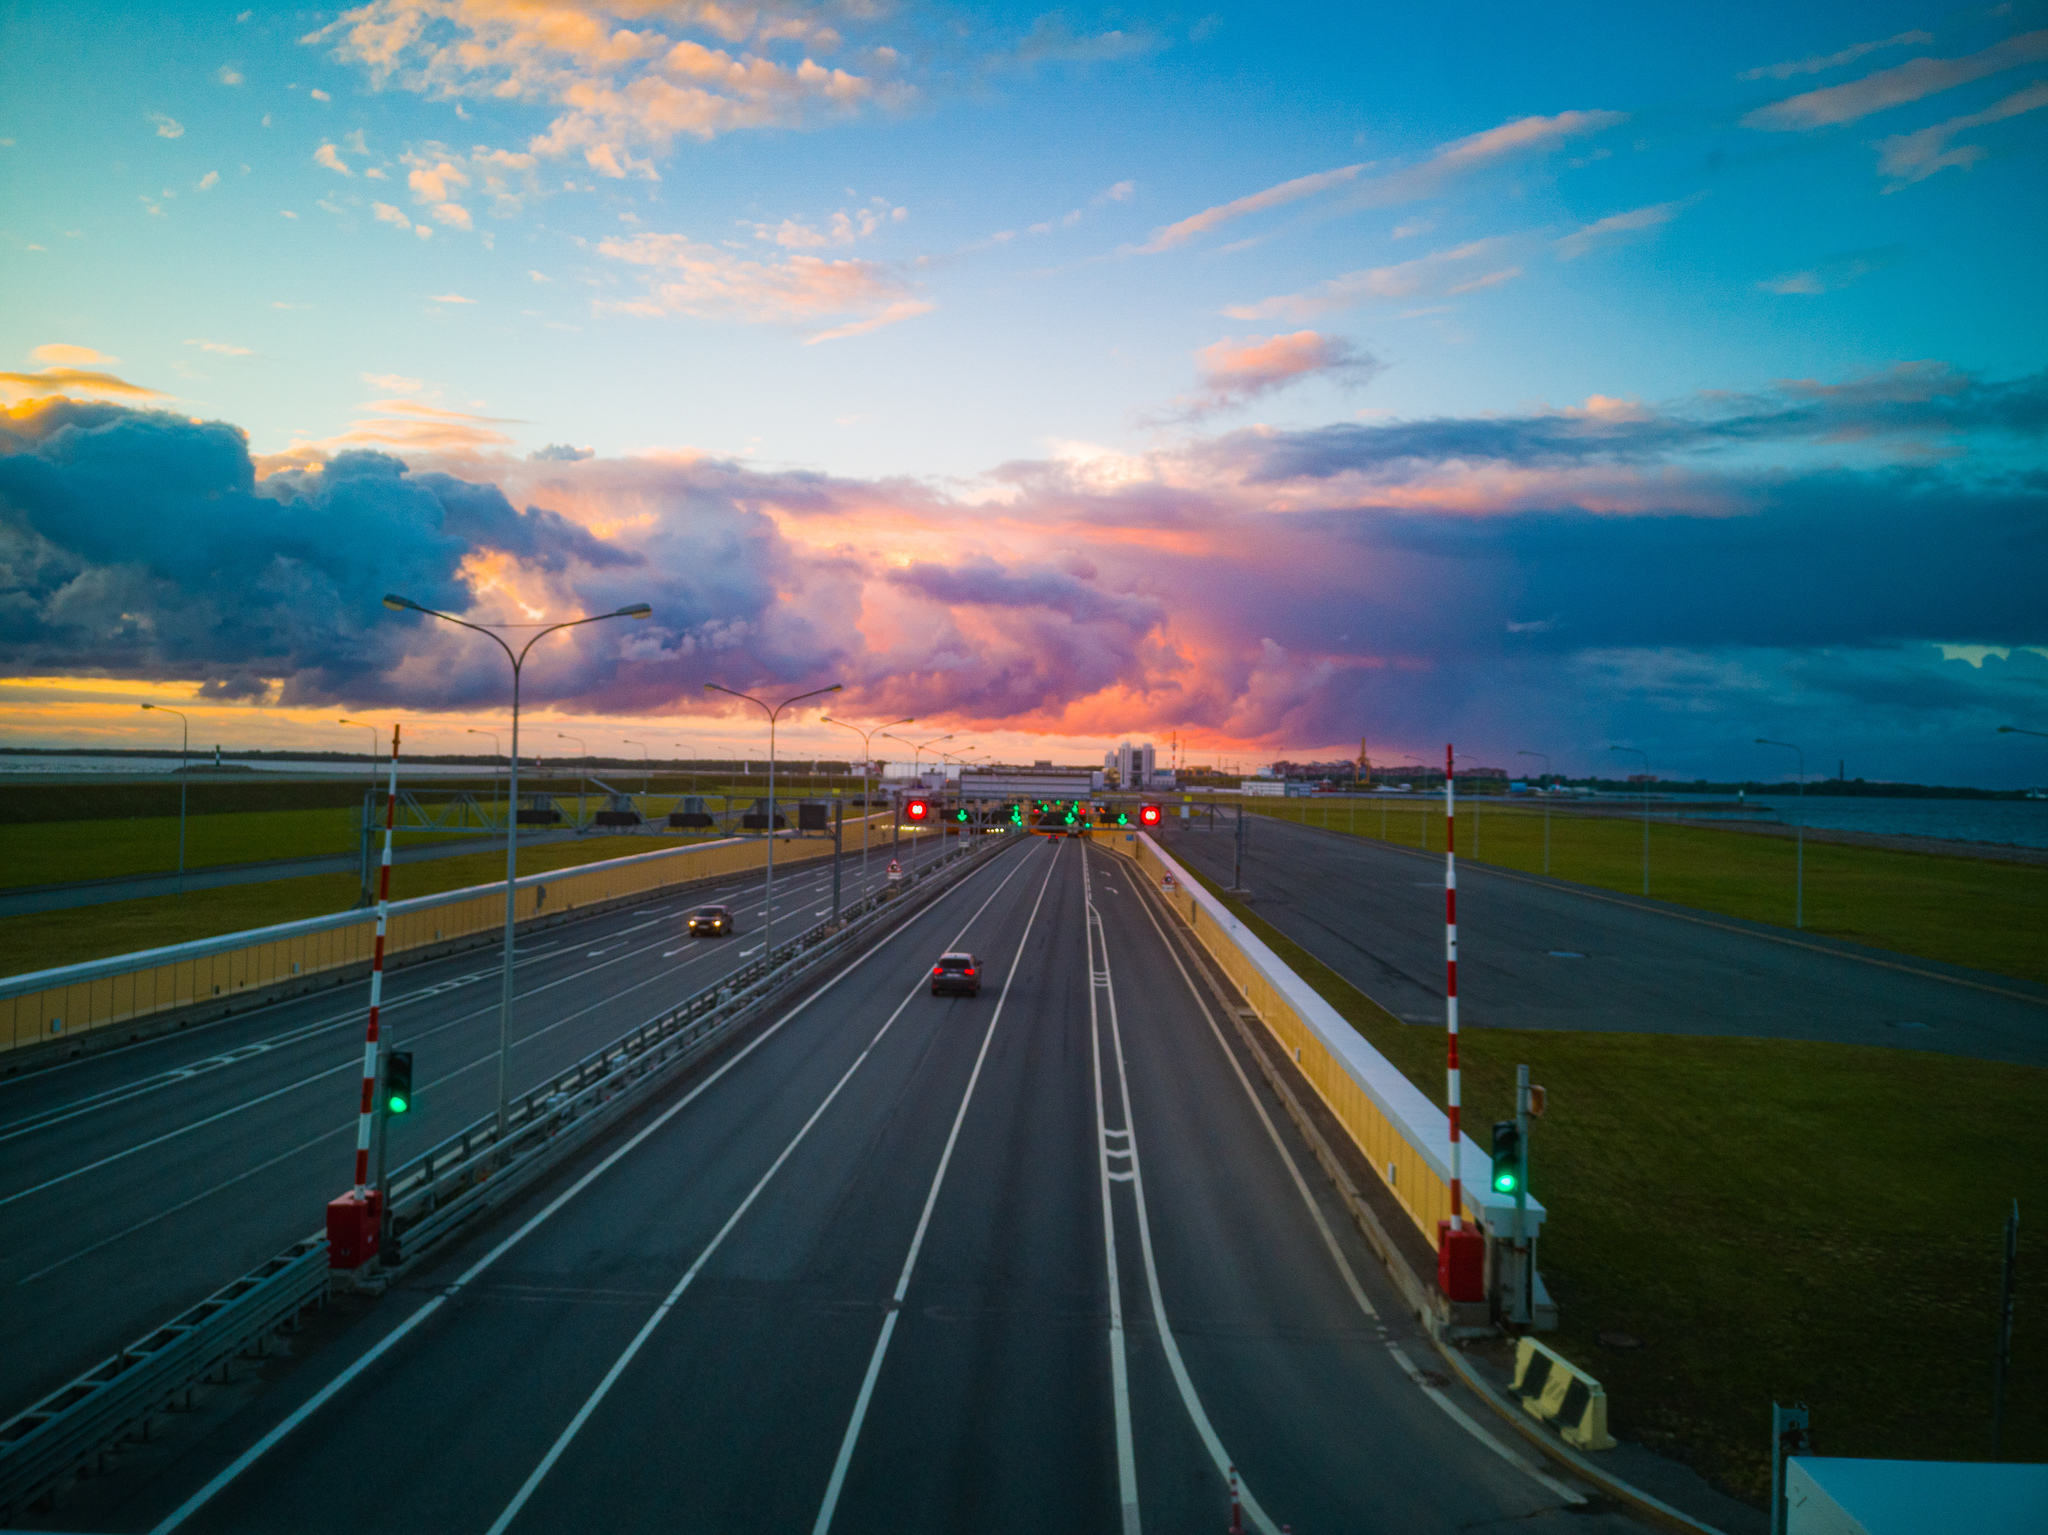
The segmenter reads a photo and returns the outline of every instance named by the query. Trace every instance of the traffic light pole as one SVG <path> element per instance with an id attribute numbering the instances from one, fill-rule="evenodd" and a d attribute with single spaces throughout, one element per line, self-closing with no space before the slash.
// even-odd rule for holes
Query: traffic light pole
<path id="1" fill-rule="evenodd" d="M 1515 1322 L 1526 1326 L 1532 1321 L 1534 1277 L 1533 1248 L 1526 1235 L 1525 1217 L 1529 1154 L 1530 1090 L 1529 1067 L 1524 1063 L 1517 1068 L 1516 1113 L 1518 1153 L 1518 1173 L 1514 1222 L 1514 1247 L 1523 1272 L 1517 1295 Z"/>

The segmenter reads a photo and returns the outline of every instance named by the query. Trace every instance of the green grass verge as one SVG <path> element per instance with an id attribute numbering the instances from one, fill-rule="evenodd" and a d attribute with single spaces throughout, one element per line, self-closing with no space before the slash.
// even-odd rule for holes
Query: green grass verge
<path id="1" fill-rule="evenodd" d="M 1809 841 L 1805 848 L 1805 929 L 1810 932 L 2048 984 L 2048 866 Z M 1790 929 L 1794 918 L 1795 845 L 1792 840 L 1720 828 L 1653 823 L 1649 834 L 1652 898 Z M 1550 873 L 1556 877 L 1629 895 L 1642 894 L 1642 822 L 1559 814 L 1550 817 Z M 1298 801 L 1250 806 L 1255 812 L 1380 841 L 1443 852 L 1442 807 L 1411 801 Z M 1531 873 L 1543 870 L 1544 818 L 1540 812 L 1467 802 L 1458 815 L 1459 859 Z"/>
<path id="2" fill-rule="evenodd" d="M 1883 1048 L 1767 1040 L 1486 1029 L 1462 1035 L 1465 1120 L 1482 1146 L 1492 1120 L 1511 1117 L 1516 1064 L 1548 1089 L 1549 1109 L 1534 1131 L 1531 1185 L 1550 1210 L 1541 1263 L 1563 1324 L 1549 1341 L 1604 1382 L 1615 1432 L 1688 1461 L 1727 1491 L 1757 1503 L 1767 1495 L 1769 1403 L 1806 1401 L 1822 1454 L 1863 1457 L 1975 1460 L 1989 1457 L 1993 1347 L 2003 1221 L 2015 1195 L 2024 1203 L 2013 1359 L 2007 1386 L 2005 1458 L 2048 1461 L 2048 1262 L 2040 1173 L 2018 1134 L 2048 1092 L 2048 1071 Z M 1443 1032 L 1405 1025 L 1207 878 L 1202 882 L 1441 1108 L 1446 1101 Z M 1602 1332 L 1628 1334 L 1642 1346 L 1618 1349 L 1599 1342 Z"/>
<path id="3" fill-rule="evenodd" d="M 75 909 L 0 918 L 0 975 L 19 974 L 351 909 L 360 891 L 356 874 L 278 880 Z M 503 880 L 504 854 L 484 851 L 430 862 L 393 865 L 391 895 L 396 900 Z M 540 873 L 679 844 L 642 837 L 610 837 L 544 845 L 519 851 L 519 873 Z"/>

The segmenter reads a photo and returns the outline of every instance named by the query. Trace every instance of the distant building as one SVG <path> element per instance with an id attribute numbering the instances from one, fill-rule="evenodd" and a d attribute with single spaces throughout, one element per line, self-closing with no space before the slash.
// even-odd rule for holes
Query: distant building
<path id="1" fill-rule="evenodd" d="M 1162 778 L 1156 767 L 1156 747 L 1150 742 L 1135 746 L 1129 740 L 1104 756 L 1104 776 L 1114 773 L 1118 784 L 1125 789 L 1144 789 L 1150 787 L 1172 787 L 1173 778 L 1170 770 Z"/>

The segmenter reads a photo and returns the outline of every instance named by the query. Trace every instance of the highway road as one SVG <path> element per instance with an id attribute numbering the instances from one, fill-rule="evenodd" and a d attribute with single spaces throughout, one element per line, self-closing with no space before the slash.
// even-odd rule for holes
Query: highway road
<path id="1" fill-rule="evenodd" d="M 1171 920 L 1112 853 L 1038 838 L 995 860 L 552 1174 L 143 1477 L 117 1473 L 89 1495 L 96 1530 L 501 1532 L 573 1529 L 864 1532 L 1225 1530 L 1228 1466 L 1243 1473 L 1249 1530 L 1450 1532 L 1486 1524 L 1608 1535 L 1641 1527 L 1596 1505 L 1474 1416 L 1488 1410 L 1450 1388 L 1294 1133 L 1161 924 Z M 952 946 L 976 953 L 987 984 L 976 999 L 930 996 L 930 961 Z"/>
<path id="2" fill-rule="evenodd" d="M 324 1223 L 324 1203 L 348 1188 L 352 1175 L 368 986 L 366 981 L 262 1007 L 220 1022 L 0 1082 L 0 1417 L 16 1411 Z M 518 943 L 512 1090 L 520 1092 L 759 956 L 763 942 L 759 875 L 549 927 Z M 395 970 L 387 977 L 385 1030 L 394 1047 L 415 1052 L 416 1108 L 396 1125 L 389 1156 L 394 1167 L 491 1111 L 496 1101 L 501 946 L 493 945 Z M 776 937 L 786 940 L 816 923 L 831 907 L 829 859 L 776 878 Z M 718 898 L 733 904 L 740 929 L 732 939 L 689 939 L 682 922 L 691 906 Z M 858 853 L 844 857 L 843 900 L 861 892 Z M 870 881 L 883 881 L 886 855 L 869 858 Z"/>
<path id="3" fill-rule="evenodd" d="M 2029 982 L 1461 860 L 1458 901 L 1460 1025 L 1768 1037 L 1880 1045 L 2035 1065 L 2048 1064 L 2048 989 Z M 1443 855 L 1253 814 L 1243 874 L 1255 912 L 1397 1016 L 1415 1024 L 1442 1027 L 1444 1015 Z M 1159 840 L 1175 855 L 1224 886 L 1232 879 L 1235 837 L 1227 816 L 1213 830 L 1168 824 Z"/>

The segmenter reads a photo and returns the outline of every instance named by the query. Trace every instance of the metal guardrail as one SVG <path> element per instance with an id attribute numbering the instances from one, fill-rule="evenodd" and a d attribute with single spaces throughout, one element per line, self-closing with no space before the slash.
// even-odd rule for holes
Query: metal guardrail
<path id="1" fill-rule="evenodd" d="M 329 1283 L 328 1245 L 324 1235 L 300 1241 L 0 1425 L 0 1523 L 10 1523 L 32 1502 L 51 1492 L 72 1473 L 130 1435 L 147 1433 L 147 1419 L 198 1379 L 327 1296 Z"/>
<path id="2" fill-rule="evenodd" d="M 839 926 L 821 922 L 667 1012 L 598 1049 L 510 1101 L 505 1140 L 498 1141 L 495 1110 L 393 1171 L 386 1186 L 382 1266 L 387 1270 L 412 1262 L 475 1216 L 517 1191 L 593 1132 L 820 963 L 863 940 L 884 922 L 905 914 L 909 893 L 930 889 L 935 876 L 1010 845 L 1007 837 L 961 846 L 933 861 L 893 889 L 884 888 L 842 908 Z"/>
<path id="3" fill-rule="evenodd" d="M 514 1100 L 503 1146 L 497 1142 L 493 1113 L 396 1170 L 389 1180 L 391 1230 L 384 1268 L 410 1261 L 556 1163 L 571 1148 L 810 971 L 916 907 L 905 898 L 913 891 L 934 893 L 942 870 L 963 873 L 1010 842 L 1003 838 L 955 848 L 895 887 L 871 894 L 842 909 L 840 925 L 818 924 L 660 1017 L 622 1036 Z M 129 1437 L 146 1434 L 148 1417 L 218 1366 L 328 1296 L 329 1243 L 320 1233 L 291 1246 L 0 1425 L 0 1525 L 11 1523 L 28 1505 L 56 1490 L 72 1473 Z"/>

